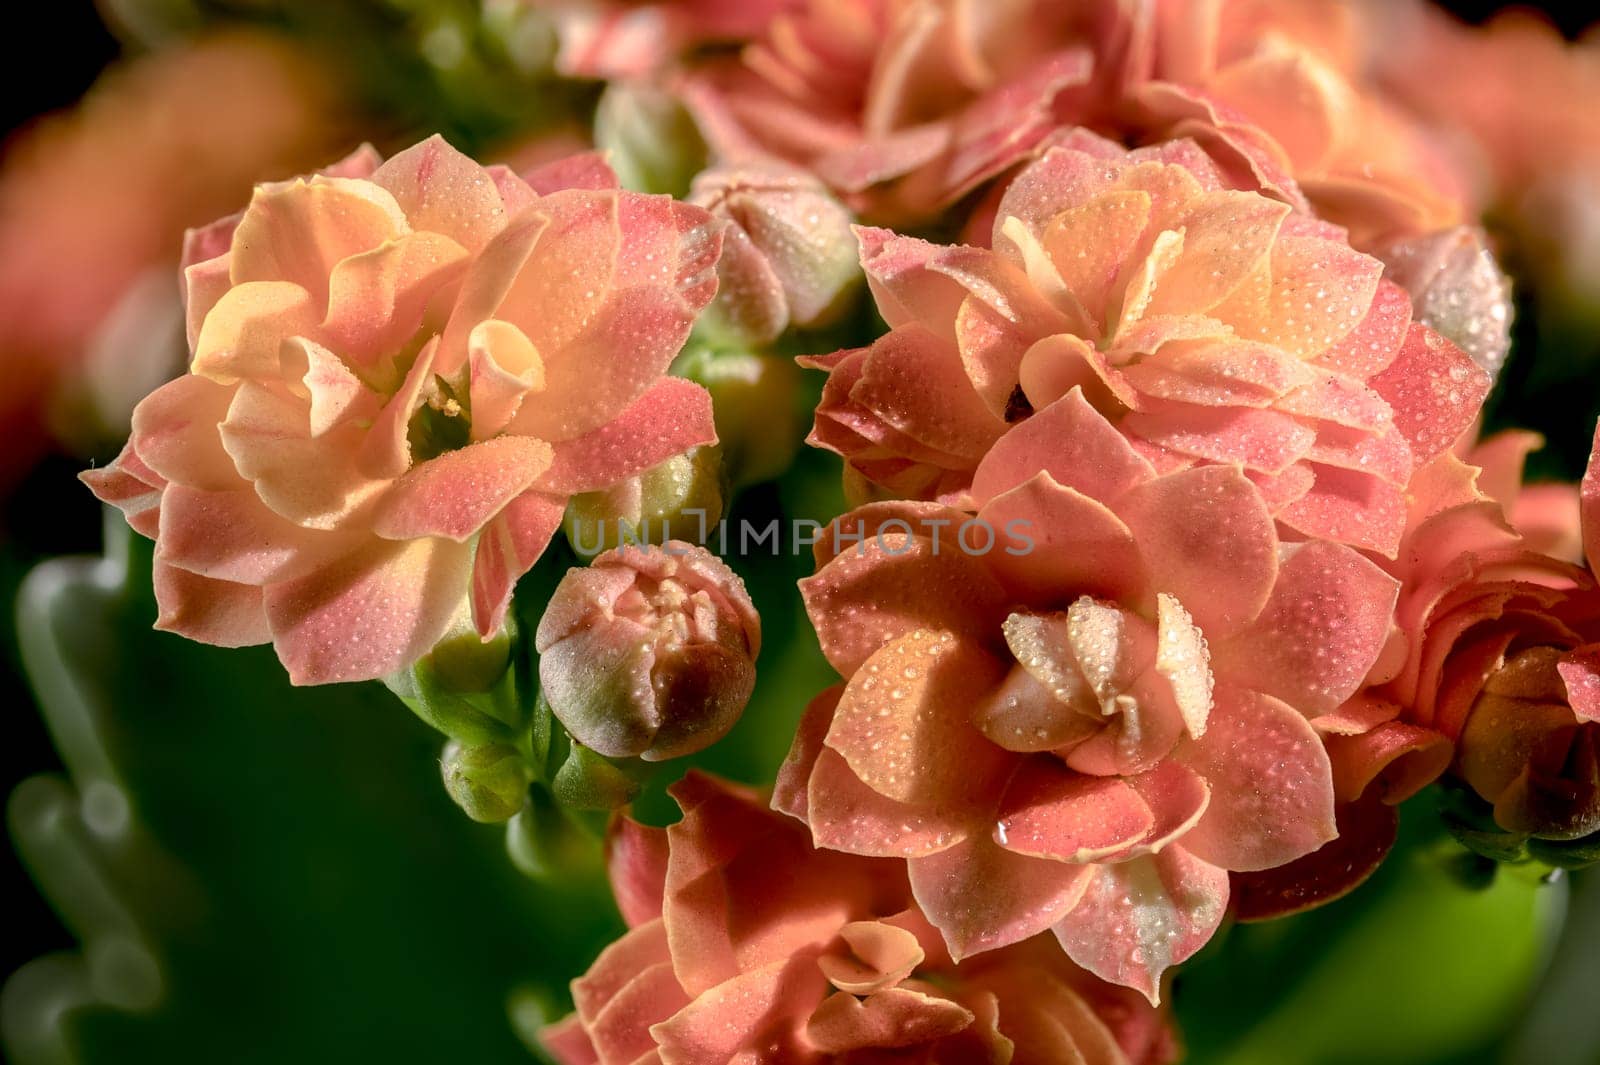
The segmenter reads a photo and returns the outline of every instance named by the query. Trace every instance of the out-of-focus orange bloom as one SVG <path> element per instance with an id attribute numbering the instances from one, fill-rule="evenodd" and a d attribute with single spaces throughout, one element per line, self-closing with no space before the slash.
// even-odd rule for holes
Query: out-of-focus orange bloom
<path id="1" fill-rule="evenodd" d="M 0 354 L 7 386 L 0 402 L 0 423 L 10 444 L 0 459 L 0 487 L 21 474 L 50 445 L 52 397 L 78 375 L 87 348 L 133 284 L 150 270 L 171 268 L 170 294 L 175 315 L 179 296 L 177 268 L 184 230 L 242 206 L 254 181 L 284 176 L 335 155 L 345 139 L 340 96 L 325 74 L 281 39 L 260 33 L 232 33 L 127 62 L 106 74 L 78 107 L 38 123 L 11 141 L 0 178 Z M 151 366 L 139 366 L 140 352 L 130 352 L 126 372 L 165 375 L 164 345 Z M 170 352 L 176 370 L 180 346 Z"/>

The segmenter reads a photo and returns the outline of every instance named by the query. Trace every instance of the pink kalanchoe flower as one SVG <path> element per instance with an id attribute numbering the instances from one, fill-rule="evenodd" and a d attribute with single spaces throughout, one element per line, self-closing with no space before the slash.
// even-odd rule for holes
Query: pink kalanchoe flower
<path id="1" fill-rule="evenodd" d="M 1330 0 L 1156 0 L 1135 9 L 1126 61 L 1123 118 L 1141 136 L 1193 136 L 1231 173 L 1294 204 L 1302 194 L 1320 216 L 1347 228 L 1359 248 L 1457 225 L 1476 215 L 1473 191 L 1457 158 L 1438 140 L 1438 134 L 1390 97 L 1369 67 L 1372 39 L 1379 31 L 1360 5 Z"/>
<path id="2" fill-rule="evenodd" d="M 585 78 L 624 79 L 650 76 L 699 46 L 744 42 L 758 35 L 775 17 L 800 7 L 805 0 L 524 0 L 529 6 L 544 13 L 551 21 L 557 40 L 556 68 L 565 75 Z"/>
<path id="3" fill-rule="evenodd" d="M 1501 503 L 1484 491 L 1486 474 L 1446 453 L 1419 474 L 1413 487 L 1411 517 L 1402 554 L 1390 567 L 1402 582 L 1395 618 L 1401 641 L 1393 664 L 1356 703 L 1395 720 L 1330 746 L 1338 780 L 1342 764 L 1348 790 L 1395 773 L 1395 739 L 1402 731 L 1432 733 L 1453 746 L 1454 757 L 1437 763 L 1434 775 L 1446 767 L 1494 808 L 1495 821 L 1505 830 L 1548 839 L 1570 839 L 1600 831 L 1600 640 L 1600 593 L 1592 569 L 1600 554 L 1600 466 L 1593 457 L 1583 487 L 1583 533 L 1590 570 L 1535 551 L 1508 521 Z M 1520 450 L 1523 440 L 1489 440 L 1479 450 Z"/>
<path id="4" fill-rule="evenodd" d="M 1488 376 L 1452 344 L 1412 320 L 1409 298 L 1382 276 L 1383 264 L 1350 248 L 1340 231 L 1257 193 L 1225 189 L 1213 163 L 1188 140 L 1130 152 L 1081 132 L 1022 171 L 999 202 L 991 249 L 938 245 L 877 229 L 858 230 L 864 268 L 889 332 L 870 346 L 808 361 L 830 371 L 811 440 L 846 457 L 860 497 L 872 492 L 961 504 L 970 497 L 974 470 L 1007 428 L 1076 388 L 1112 421 L 1147 461 L 1164 471 L 1211 463 L 1238 463 L 1261 490 L 1279 523 L 1295 533 L 1392 554 L 1404 524 L 1403 488 L 1417 465 L 1449 445 L 1473 420 L 1488 388 Z"/>
<path id="5" fill-rule="evenodd" d="M 568 495 L 606 486 L 714 437 L 709 398 L 699 386 L 662 376 L 715 289 L 720 230 L 703 210 L 669 200 L 617 191 L 611 172 L 594 156 L 572 157 L 519 177 L 501 168 L 483 169 L 435 137 L 384 162 L 359 155 L 330 175 L 260 186 L 243 214 L 190 234 L 187 305 L 192 359 L 189 373 L 152 394 L 135 411 L 130 441 L 113 465 L 83 475 L 97 496 L 122 508 L 136 530 L 154 537 L 158 627 L 227 647 L 271 641 L 296 684 L 382 677 L 417 660 L 467 607 L 485 637 L 499 629 L 515 582 L 536 560 L 558 527 Z"/>
<path id="6" fill-rule="evenodd" d="M 816 179 L 796 168 L 773 163 L 736 167 L 713 167 L 696 176 L 688 200 L 731 222 L 724 236 L 724 253 L 719 265 L 719 288 L 715 304 L 717 323 L 741 342 L 768 345 L 791 326 L 822 325 L 840 309 L 844 295 L 859 283 L 862 271 L 854 247 L 849 213 Z"/>
<path id="7" fill-rule="evenodd" d="M 576 1013 L 543 1032 L 544 1045 L 562 1065 L 623 1065 L 658 1061 L 666 1065 L 708 1065 L 759 1060 L 807 1065 L 860 1065 L 885 1060 L 932 1065 L 1030 1065 L 1161 1065 L 1176 1058 L 1176 1043 L 1165 1015 L 1130 993 L 1107 985 L 1069 963 L 1052 944 L 1036 940 L 956 965 L 914 905 L 903 871 L 896 863 L 815 850 L 799 825 L 764 808 L 756 795 L 693 772 L 670 790 L 685 812 L 681 822 L 663 831 L 620 820 L 613 828 L 610 860 L 613 885 L 630 930 L 572 984 Z"/>
<path id="8" fill-rule="evenodd" d="M 608 757 L 639 757 L 650 761 L 678 757 L 702 749 L 726 733 L 739 718 L 755 685 L 754 661 L 760 649 L 760 620 L 740 578 L 704 548 L 673 540 L 662 546 L 626 546 L 603 553 L 589 567 L 570 569 L 550 599 L 535 635 L 542 692 L 574 740 Z"/>
<path id="9" fill-rule="evenodd" d="M 868 0 L 862 3 L 808 0 L 799 11 L 776 18 L 738 57 L 692 63 L 676 84 L 716 156 L 734 162 L 777 158 L 800 166 L 820 177 L 862 216 L 881 223 L 928 221 L 966 193 L 1027 157 L 1072 111 L 1072 94 L 1086 88 L 1092 68 L 1090 49 L 1117 20 L 1093 7 L 1036 0 L 1002 0 L 978 5 L 939 0 Z"/>
<path id="10" fill-rule="evenodd" d="M 1103 978 L 1157 997 L 1162 972 L 1200 949 L 1222 921 L 1231 871 L 1270 869 L 1314 851 L 1334 836 L 1334 794 L 1329 761 L 1313 724 L 1357 693 L 1387 638 L 1396 583 L 1352 548 L 1327 542 L 1281 543 L 1261 492 L 1236 464 L 1159 470 L 1074 387 L 991 446 L 972 479 L 976 515 L 926 502 L 873 503 L 839 520 L 818 548 L 819 571 L 801 587 L 824 652 L 846 682 L 813 703 L 779 779 L 775 805 L 807 822 L 819 847 L 906 860 L 917 901 L 958 958 L 998 948 L 1051 928 L 1073 960 Z"/>

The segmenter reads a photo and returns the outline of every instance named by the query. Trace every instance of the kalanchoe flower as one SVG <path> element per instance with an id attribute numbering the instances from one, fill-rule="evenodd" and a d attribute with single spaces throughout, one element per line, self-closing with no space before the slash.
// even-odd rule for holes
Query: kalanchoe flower
<path id="1" fill-rule="evenodd" d="M 1455 744 L 1452 775 L 1493 808 L 1493 822 L 1508 834 L 1563 842 L 1600 832 L 1600 642 L 1600 593 L 1592 572 L 1535 551 L 1506 520 L 1501 504 L 1481 490 L 1477 470 L 1446 454 L 1418 476 L 1404 549 L 1393 569 L 1403 581 L 1395 619 L 1405 641 L 1391 679 L 1366 693 L 1365 702 L 1387 705 L 1401 727 L 1428 730 Z M 1330 750 L 1356 782 L 1388 772 L 1389 743 L 1356 735 L 1349 751 Z M 1592 457 L 1583 492 L 1583 532 L 1590 566 L 1600 557 L 1600 468 Z"/>
<path id="2" fill-rule="evenodd" d="M 609 857 L 613 886 L 630 929 L 572 984 L 576 1013 L 543 1032 L 545 1047 L 564 1065 L 650 1061 L 679 1065 L 762 1060 L 807 1065 L 859 1065 L 886 1060 L 944 1065 L 1048 1065 L 1078 1061 L 1104 1065 L 1162 1065 L 1176 1058 L 1176 1043 L 1165 1014 L 1071 965 L 1048 941 L 1035 940 L 956 965 L 915 907 L 905 875 L 894 863 L 814 850 L 800 825 L 765 809 L 756 795 L 693 772 L 670 790 L 685 812 L 682 821 L 663 831 L 620 820 L 614 827 Z"/>
<path id="3" fill-rule="evenodd" d="M 1448 446 L 1473 421 L 1489 380 L 1458 348 L 1413 320 L 1406 292 L 1381 277 L 1382 263 L 1351 249 L 1340 231 L 1259 194 L 1226 189 L 1215 166 L 1193 143 L 1181 141 L 1132 152 L 1081 132 L 1025 169 L 1008 187 L 996 215 L 992 249 L 937 245 L 878 229 L 859 229 L 863 265 L 889 333 L 870 346 L 808 361 L 830 371 L 811 440 L 847 457 L 860 496 L 872 492 L 961 504 L 971 496 L 973 471 L 1008 427 L 1077 388 L 1161 471 L 1213 463 L 1239 464 L 1262 492 L 1278 521 L 1295 533 L 1393 554 L 1404 522 L 1404 487 L 1417 465 Z"/>
<path id="4" fill-rule="evenodd" d="M 1480 228 L 1463 226 L 1395 241 L 1377 248 L 1375 253 L 1386 264 L 1386 276 L 1405 288 L 1412 298 L 1417 320 L 1456 344 L 1492 378 L 1497 377 L 1510 350 L 1513 309 L 1511 283 L 1489 249 L 1487 236 Z"/>
<path id="5" fill-rule="evenodd" d="M 737 342 L 760 346 L 771 342 L 790 327 L 821 325 L 839 310 L 845 295 L 863 277 L 851 234 L 851 215 L 818 181 L 799 169 L 775 164 L 712 168 L 696 177 L 688 200 L 729 221 L 719 268 L 720 287 L 712 309 L 717 323 Z"/>
<path id="6" fill-rule="evenodd" d="M 101 498 L 122 507 L 135 529 L 156 538 L 155 585 L 162 628 L 228 647 L 271 641 L 297 684 L 383 677 L 416 661 L 466 609 L 485 638 L 499 629 L 514 585 L 557 531 L 568 496 L 608 486 L 714 437 L 708 395 L 695 384 L 662 376 L 714 289 L 721 228 L 700 208 L 616 190 L 614 177 L 595 156 L 572 157 L 519 177 L 501 168 L 483 169 L 435 137 L 381 164 L 359 155 L 333 175 L 260 186 L 243 214 L 190 234 L 187 275 L 191 371 L 140 403 L 129 443 L 115 463 L 84 478 Z"/>
<path id="7" fill-rule="evenodd" d="M 862 216 L 881 223 L 927 221 L 971 190 L 1026 158 L 1072 110 L 1072 91 L 1084 89 L 1093 67 L 1089 51 L 1114 13 L 1086 5 L 1027 0 L 970 5 L 940 0 L 870 0 L 860 3 L 807 0 L 797 12 L 779 16 L 737 56 L 692 63 L 675 82 L 717 158 L 728 162 L 780 159 L 814 172 Z"/>
<path id="8" fill-rule="evenodd" d="M 1335 835 L 1331 767 L 1314 724 L 1357 692 L 1387 639 L 1396 583 L 1355 551 L 1329 542 L 1281 543 L 1262 495 L 1236 464 L 1158 471 L 1075 387 L 990 447 L 972 480 L 976 516 L 931 503 L 873 503 L 839 520 L 818 546 L 819 571 L 801 587 L 824 653 L 846 681 L 813 703 L 777 783 L 776 806 L 808 822 L 818 846 L 906 860 L 918 903 L 959 959 L 1052 930 L 1072 959 L 1102 977 L 1157 997 L 1161 973 L 1204 945 L 1223 918 L 1232 871 L 1269 869 L 1312 852 Z M 861 547 L 838 538 L 862 533 Z"/>
<path id="9" fill-rule="evenodd" d="M 553 26 L 559 47 L 555 60 L 557 69 L 567 76 L 612 79 L 639 78 L 653 73 L 693 48 L 709 45 L 743 42 L 757 35 L 774 17 L 800 6 L 803 0 L 523 0 L 528 6 L 547 15 Z"/>
<path id="10" fill-rule="evenodd" d="M 1194 137 L 1234 176 L 1294 204 L 1303 195 L 1319 216 L 1347 228 L 1359 248 L 1463 223 L 1475 214 L 1472 187 L 1458 158 L 1439 141 L 1437 133 L 1390 96 L 1369 67 L 1375 27 L 1366 8 L 1391 7 L 1313 0 L 1155 0 L 1131 14 L 1131 43 L 1126 56 L 1122 118 L 1143 140 L 1170 135 Z"/>
<path id="11" fill-rule="evenodd" d="M 703 548 L 675 540 L 659 547 L 626 546 L 604 553 L 588 567 L 570 570 L 551 598 L 535 636 L 542 690 L 554 713 L 575 741 L 607 757 L 638 757 L 651 761 L 678 757 L 702 749 L 726 733 L 738 719 L 753 690 L 761 622 L 739 576 Z"/>

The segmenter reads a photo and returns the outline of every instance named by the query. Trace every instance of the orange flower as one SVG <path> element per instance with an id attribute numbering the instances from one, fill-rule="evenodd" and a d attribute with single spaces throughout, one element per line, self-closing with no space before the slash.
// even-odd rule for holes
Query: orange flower
<path id="1" fill-rule="evenodd" d="M 576 1013 L 543 1032 L 545 1047 L 564 1065 L 630 1065 L 642 1061 L 692 1065 L 756 1059 L 806 1065 L 865 1065 L 889 1055 L 896 1061 L 946 1065 L 1055 1065 L 1073 1060 L 1105 1065 L 1160 1065 L 1175 1059 L 1175 1041 L 1163 1013 L 1075 968 L 1049 944 L 1037 940 L 957 965 L 916 909 L 903 873 L 893 863 L 814 850 L 799 825 L 764 808 L 754 794 L 693 772 L 671 789 L 685 816 L 665 832 L 622 820 L 613 827 L 610 871 L 629 930 L 573 986 Z"/>

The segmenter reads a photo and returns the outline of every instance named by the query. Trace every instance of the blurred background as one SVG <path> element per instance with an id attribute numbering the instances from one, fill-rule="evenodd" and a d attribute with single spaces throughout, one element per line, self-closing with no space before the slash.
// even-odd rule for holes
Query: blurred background
<path id="1" fill-rule="evenodd" d="M 376 686 L 290 691 L 269 651 L 221 652 L 149 631 L 148 545 L 103 529 L 98 506 L 74 475 L 119 448 L 133 402 L 180 367 L 184 348 L 174 275 L 183 229 L 242 207 L 252 184 L 320 166 L 364 140 L 386 150 L 436 131 L 479 158 L 527 163 L 583 145 L 596 89 L 547 75 L 548 41 L 511 0 L 57 0 L 30 6 L 26 69 L 2 100 L 7 134 L 0 163 L 0 581 L 0 635 L 0 776 L 14 848 L 0 848 L 6 915 L 0 973 L 15 973 L 0 1004 L 0 1033 L 25 1062 L 528 1061 L 516 1031 L 565 1006 L 563 985 L 620 926 L 592 868 L 561 890 L 535 886 L 510 867 L 498 831 L 468 823 L 436 784 L 438 739 Z M 1175 995 L 1196 1063 L 1600 1063 L 1600 877 L 1579 875 L 1561 892 L 1509 871 L 1492 878 L 1411 815 L 1398 857 L 1357 895 L 1304 918 L 1231 930 L 1189 967 Z M 1600 401 L 1600 292 L 1542 279 L 1538 249 L 1520 243 L 1509 254 L 1520 284 L 1516 344 L 1491 406 L 1490 424 L 1536 428 L 1549 438 L 1533 474 L 1569 480 L 1581 474 Z M 793 697 L 719 746 L 708 765 L 753 780 L 783 754 Z M 837 470 L 803 463 L 794 477 L 744 505 L 802 510 Z M 772 690 L 816 657 L 799 619 L 777 616 L 768 645 L 794 651 L 770 666 Z M 792 573 L 775 566 L 755 592 L 792 612 Z M 1568 36 L 1580 33 L 1594 12 L 1552 3 L 1545 12 Z M 1464 20 L 1484 20 L 1499 4 L 1451 3 Z M 100 555 L 104 560 L 35 566 L 58 555 Z"/>

